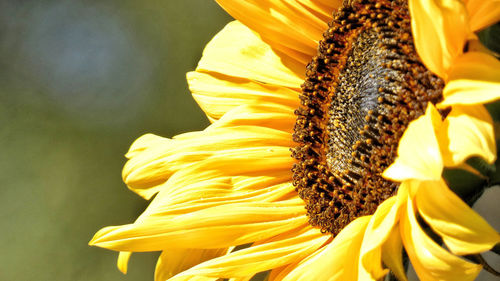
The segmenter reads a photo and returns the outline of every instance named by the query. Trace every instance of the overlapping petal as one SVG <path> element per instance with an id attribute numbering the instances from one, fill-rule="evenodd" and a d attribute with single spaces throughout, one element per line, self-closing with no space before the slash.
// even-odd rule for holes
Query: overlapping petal
<path id="1" fill-rule="evenodd" d="M 456 57 L 460 55 L 471 32 L 468 22 L 466 8 L 463 2 L 458 0 L 409 0 L 409 6 L 410 10 L 412 31 L 416 49 L 425 66 L 430 70 L 439 76 L 446 79 L 448 70 L 451 66 Z"/>
<path id="2" fill-rule="evenodd" d="M 225 76 L 214 72 L 209 73 L 195 72 L 189 72 L 187 75 L 188 84 L 194 98 L 207 115 L 214 120 L 220 119 L 224 114 L 238 106 L 245 105 L 272 105 L 287 106 L 293 110 L 298 107 L 298 90 L 267 84 L 252 80 Z"/>
<path id="3" fill-rule="evenodd" d="M 228 254 L 228 255 L 205 262 L 186 271 L 173 278 L 172 281 L 189 276 L 208 276 L 228 278 L 234 277 L 241 278 L 251 276 L 257 272 L 268 270 L 291 263 L 304 258 L 324 244 L 329 238 L 318 230 L 304 225 L 298 230 L 294 230 L 270 239 L 257 245 Z"/>
<path id="4" fill-rule="evenodd" d="M 403 252 L 403 246 L 400 231 L 398 227 L 392 229 L 388 237 L 386 242 L 382 245 L 382 258 L 383 262 L 399 280 L 403 281 L 407 281 L 406 272 L 403 263 L 402 250 Z"/>
<path id="5" fill-rule="evenodd" d="M 472 31 L 476 32 L 486 27 L 496 23 L 500 21 L 500 0 L 467 0 L 465 1 L 469 17 L 469 21 Z"/>
<path id="6" fill-rule="evenodd" d="M 202 262 L 225 255 L 229 250 L 224 248 L 222 249 L 170 249 L 162 252 L 157 262 L 155 272 L 155 281 L 164 281 L 172 277 L 177 274 L 186 270 Z M 200 279 L 193 278 L 190 280 L 207 281 L 216 280 L 216 278 L 197 277 Z"/>
<path id="7" fill-rule="evenodd" d="M 208 180 L 215 180 L 225 185 L 232 190 L 252 190 L 261 189 L 276 184 L 289 182 L 291 178 L 289 168 L 293 163 L 289 156 L 289 149 L 284 147 L 256 147 L 222 151 L 210 157 L 196 163 L 175 173 L 164 186 L 165 192 L 160 193 L 159 196 L 172 197 L 188 192 L 196 186 L 196 184 Z M 245 163 L 245 165 L 238 165 L 235 163 Z"/>
<path id="8" fill-rule="evenodd" d="M 230 0 L 219 0 L 217 1 L 230 15 L 261 35 L 263 39 L 277 49 L 285 53 L 290 54 L 297 60 L 305 64 L 315 55 L 318 41 L 322 38 L 322 33 L 327 27 L 327 23 L 331 17 L 331 12 L 341 5 L 341 1 L 336 0 L 330 2 L 310 0 L 273 0 L 269 1 L 255 0 L 246 1 Z M 325 9 L 329 10 L 329 14 L 325 14 Z M 314 2 L 315 5 L 306 5 Z"/>
<path id="9" fill-rule="evenodd" d="M 425 114 L 417 119 L 410 123 L 403 135 L 399 143 L 398 150 L 398 155 L 393 164 L 384 171 L 383 176 L 396 181 L 401 181 L 410 179 L 431 180 L 435 180 L 441 177 L 443 166 L 443 162 L 438 142 L 434 130 L 434 124 L 439 121 L 441 117 L 433 105 L 429 104 Z"/>
<path id="10" fill-rule="evenodd" d="M 458 255 L 465 255 L 484 252 L 489 250 L 495 245 L 500 242 L 500 235 L 478 214 L 474 211 L 447 187 L 443 181 L 435 182 L 423 182 L 418 191 L 416 197 L 416 206 L 419 213 L 436 233 L 439 234 L 450 251 Z"/>
<path id="11" fill-rule="evenodd" d="M 143 216 L 137 223 L 115 227 L 108 227 L 101 229 L 95 236 L 89 244 L 121 251 L 155 251 L 160 249 L 177 248 L 197 248 L 201 249 L 216 248 L 223 248 L 252 242 L 268 238 L 305 224 L 307 220 L 302 202 L 299 198 L 284 201 L 268 203 L 250 202 L 230 203 L 196 211 L 169 214 L 164 212 L 154 213 L 149 213 L 147 217 Z M 270 208 L 274 212 L 269 212 Z"/>
<path id="12" fill-rule="evenodd" d="M 230 159 L 236 161 L 238 157 L 242 160 L 261 156 L 274 163 L 283 162 L 277 166 L 287 170 L 292 160 L 290 159 L 288 149 L 293 144 L 289 133 L 277 130 L 254 126 L 239 126 L 235 135 L 235 128 L 221 128 L 199 132 L 188 138 L 161 141 L 157 140 L 139 153 L 134 150 L 133 157 L 127 162 L 123 170 L 123 178 L 129 187 L 148 198 L 158 189 L 149 190 L 150 188 L 162 184 L 175 172 L 189 167 L 201 161 L 215 161 L 222 158 L 227 160 L 221 160 L 218 166 Z M 150 142 L 151 136 L 147 135 L 145 141 Z M 255 147 L 251 149 L 244 149 L 240 147 Z M 259 166 L 256 171 L 263 170 Z M 138 146 L 144 147 L 138 143 L 134 148 Z M 230 158 L 223 158 L 224 154 Z"/>
<path id="13" fill-rule="evenodd" d="M 364 235 L 360 253 L 359 266 L 359 276 L 361 279 L 366 278 L 372 278 L 378 280 L 387 274 L 387 270 L 383 268 L 381 263 L 382 255 L 382 245 L 388 240 L 393 228 L 398 224 L 401 206 L 405 204 L 408 193 L 408 185 L 401 185 L 396 196 L 388 199 L 381 204 L 371 218 Z"/>
<path id="14" fill-rule="evenodd" d="M 234 21 L 230 23 L 211 40 L 204 49 L 203 55 L 195 71 L 209 73 L 213 72 L 233 77 L 246 79 L 260 83 L 299 89 L 303 81 L 305 64 L 296 61 L 285 56 L 280 56 L 267 44 L 262 41 L 258 34 L 249 29 L 238 21 Z"/>
<path id="15" fill-rule="evenodd" d="M 253 105 L 241 105 L 230 110 L 216 123 L 212 124 L 208 129 L 211 130 L 215 128 L 225 127 L 232 128 L 230 127 L 249 126 L 258 126 L 266 128 L 270 128 L 287 132 L 292 134 L 295 121 L 294 108 L 293 110 L 287 106 L 267 104 L 257 104 Z"/>
<path id="16" fill-rule="evenodd" d="M 130 188 L 147 199 L 158 194 L 145 212 L 132 224 L 104 228 L 97 233 L 90 244 L 121 251 L 117 265 L 124 273 L 131 251 L 163 251 L 158 261 L 155 279 L 212 281 L 220 277 L 238 281 L 249 280 L 256 272 L 273 269 L 269 280 L 373 280 L 383 277 L 387 272 L 381 261 L 401 280 L 406 280 L 401 253 L 403 243 L 420 278 L 424 280 L 472 280 L 481 268 L 454 255 L 476 253 L 490 249 L 499 239 L 498 233 L 447 188 L 441 178 L 443 166 L 456 166 L 471 156 L 480 156 L 492 163 L 496 154 L 490 116 L 480 104 L 500 98 L 500 63 L 487 54 L 476 52 L 463 53 L 466 41 L 473 36 L 471 32 L 484 27 L 498 18 L 497 0 L 478 1 L 438 0 L 409 0 L 413 33 L 418 53 L 427 67 L 447 81 L 441 108 L 454 106 L 444 120 L 433 105 L 429 105 L 425 114 L 410 124 L 400 142 L 396 160 L 384 173 L 384 177 L 401 182 L 397 195 L 382 203 L 373 216 L 361 217 L 352 222 L 335 239 L 308 226 L 303 202 L 293 189 L 290 170 L 294 163 L 288 148 L 295 146 L 291 137 L 295 120 L 293 110 L 299 106 L 298 98 L 306 64 L 316 52 L 317 44 L 331 17 L 331 13 L 342 1 L 310 0 L 253 0 L 247 1 L 219 0 L 222 6 L 240 21 L 231 22 L 207 45 L 196 71 L 188 73 L 187 78 L 194 97 L 213 124 L 203 131 L 187 133 L 168 139 L 148 134 L 138 139 L 127 154 L 129 160 L 122 175 Z M 415 216 L 416 211 L 439 234 L 452 253 L 437 245 L 421 228 Z M 233 246 L 252 243 L 249 248 L 231 252 Z"/>
<path id="17" fill-rule="evenodd" d="M 469 158 L 474 156 L 481 157 L 489 163 L 493 163 L 496 158 L 496 145 L 492 119 L 487 110 L 481 105 L 475 106 L 454 106 L 452 110 L 446 118 L 444 122 L 437 132 L 441 147 L 444 164 L 449 167 L 455 167 L 460 165 Z"/>
<path id="18" fill-rule="evenodd" d="M 450 71 L 449 76 L 450 80 L 446 85 L 443 91 L 445 99 L 437 106 L 442 107 L 460 104 L 465 105 L 482 104 L 494 101 L 500 99 L 500 61 L 487 54 L 479 52 L 469 52 L 456 59 Z"/>
<path id="19" fill-rule="evenodd" d="M 406 251 L 417 274 L 420 279 L 429 281 L 438 280 L 448 280 L 453 281 L 470 280 L 474 280 L 481 270 L 481 266 L 466 261 L 448 252 L 433 241 L 422 229 L 416 219 L 413 205 L 413 201 L 409 198 L 406 209 L 404 209 L 404 215 L 401 219 L 400 227 L 403 241 Z"/>
<path id="20" fill-rule="evenodd" d="M 325 281 L 344 280 L 357 280 L 359 252 L 363 238 L 364 231 L 366 228 L 370 219 L 369 215 L 357 219 L 352 222 L 345 228 L 341 232 L 335 239 L 322 248 L 318 250 L 313 254 L 299 263 L 293 264 L 282 270 L 277 276 L 273 276 L 274 280 L 292 281 L 309 280 Z"/>
<path id="21" fill-rule="evenodd" d="M 296 197 L 293 186 L 288 182 L 280 184 L 274 184 L 272 179 L 266 179 L 262 177 L 257 178 L 237 179 L 234 180 L 228 177 L 203 180 L 199 182 L 194 182 L 183 188 L 179 191 L 167 192 L 160 192 L 150 205 L 150 207 L 140 216 L 138 220 L 143 216 L 151 212 L 160 212 L 164 211 L 170 213 L 176 212 L 180 213 L 198 210 L 234 202 L 272 202 L 290 199 Z"/>
<path id="22" fill-rule="evenodd" d="M 334 11 L 340 6 L 341 2 L 340 0 L 330 1 L 332 0 L 297 0 L 296 2 L 301 4 L 303 8 L 308 10 L 319 18 L 320 18 L 325 22 L 331 21 L 332 15 L 332 11 Z"/>

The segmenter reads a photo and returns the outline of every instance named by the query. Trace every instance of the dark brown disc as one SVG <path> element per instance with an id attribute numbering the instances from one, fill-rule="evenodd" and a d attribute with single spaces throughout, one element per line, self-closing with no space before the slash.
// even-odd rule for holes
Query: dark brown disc
<path id="1" fill-rule="evenodd" d="M 292 156 L 299 161 L 293 167 L 293 183 L 299 195 L 305 202 L 310 224 L 335 235 L 357 217 L 373 214 L 378 206 L 386 199 L 395 194 L 398 184 L 382 178 L 381 174 L 395 159 L 399 140 L 410 122 L 424 113 L 428 102 L 437 103 L 442 97 L 443 81 L 426 69 L 416 53 L 411 33 L 410 18 L 406 1 L 361 1 L 348 1 L 338 10 L 319 44 L 318 53 L 307 66 L 306 79 L 302 86 L 301 105 L 296 111 L 297 118 L 293 138 L 299 145 L 292 150 Z"/>

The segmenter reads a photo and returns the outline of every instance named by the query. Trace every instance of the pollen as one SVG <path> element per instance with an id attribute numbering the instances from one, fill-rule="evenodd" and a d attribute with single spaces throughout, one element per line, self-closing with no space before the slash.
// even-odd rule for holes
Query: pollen
<path id="1" fill-rule="evenodd" d="M 379 1 L 360 0 L 356 1 L 344 1 L 344 6 L 336 12 L 318 47 L 318 53 L 307 66 L 306 79 L 302 86 L 301 105 L 295 112 L 297 118 L 293 137 L 298 146 L 292 150 L 292 155 L 297 161 L 293 168 L 293 183 L 300 197 L 304 200 L 310 224 L 334 235 L 338 234 L 345 226 L 358 217 L 373 214 L 378 206 L 397 191 L 398 184 L 383 178 L 381 174 L 395 159 L 399 141 L 409 122 L 423 114 L 428 102 L 437 103 L 442 99 L 443 81 L 426 69 L 416 53 L 411 34 L 410 19 L 407 2 L 403 0 L 390 1 L 386 0 Z"/>

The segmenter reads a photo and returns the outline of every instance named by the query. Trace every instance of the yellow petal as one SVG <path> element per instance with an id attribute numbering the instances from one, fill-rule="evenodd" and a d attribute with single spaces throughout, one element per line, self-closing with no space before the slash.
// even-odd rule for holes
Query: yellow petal
<path id="1" fill-rule="evenodd" d="M 256 157 L 259 150 L 263 153 L 277 157 L 268 160 L 273 162 L 280 159 L 280 156 L 284 156 L 286 164 L 282 167 L 288 170 L 292 162 L 288 148 L 293 146 L 290 133 L 256 126 L 240 126 L 236 128 L 222 128 L 215 130 L 208 130 L 200 132 L 193 137 L 180 140 L 174 140 L 169 143 L 160 143 L 151 147 L 129 160 L 124 167 L 122 175 L 124 180 L 130 188 L 139 193 L 139 189 L 146 189 L 163 183 L 176 171 L 181 170 L 210 157 L 220 158 L 225 154 L 229 157 L 225 160 L 238 161 L 229 155 L 240 156 L 244 155 L 247 157 L 239 157 L 242 162 L 247 158 Z M 246 146 L 255 148 L 245 150 Z M 280 155 L 277 151 L 283 152 L 285 155 Z M 258 150 L 257 146 L 266 147 Z M 240 148 L 239 153 L 234 150 Z M 274 148 L 278 144 L 282 149 L 278 147 Z"/>
<path id="2" fill-rule="evenodd" d="M 128 262 L 132 253 L 133 252 L 122 252 L 124 251 L 120 252 L 117 261 L 117 266 L 120 271 L 124 274 L 128 273 L 127 272 L 128 266 Z"/>
<path id="3" fill-rule="evenodd" d="M 476 32 L 493 24 L 500 21 L 500 0 L 466 0 L 466 5 L 469 16 L 469 21 L 472 31 Z"/>
<path id="4" fill-rule="evenodd" d="M 317 15 L 322 18 L 324 22 L 328 22 L 331 21 L 332 15 L 335 10 L 339 8 L 342 2 L 339 0 L 333 0 L 335 1 L 327 0 L 297 0 L 296 2 L 300 3 L 307 9 L 311 10 L 311 12 Z"/>
<path id="5" fill-rule="evenodd" d="M 359 264 L 359 278 L 361 279 L 371 277 L 376 280 L 381 278 L 387 274 L 387 270 L 382 269 L 381 256 L 381 250 L 380 246 L 385 240 L 396 220 L 392 217 L 388 219 L 385 219 L 394 204 L 396 197 L 391 197 L 382 203 L 372 217 L 365 232 L 365 236 L 361 248 Z M 379 228 L 380 224 L 383 224 L 385 229 Z"/>
<path id="6" fill-rule="evenodd" d="M 205 181 L 193 184 L 180 192 L 165 194 L 158 194 L 159 199 L 153 201 L 147 211 L 152 208 L 158 210 L 182 210 L 185 206 L 195 205 L 201 209 L 226 204 L 230 202 L 274 202 L 296 198 L 298 197 L 291 182 L 273 185 L 273 180 L 258 179 L 240 180 L 235 186 L 231 184 L 223 183 L 221 187 L 219 184 L 228 178 L 225 178 L 220 181 L 216 180 Z M 269 182 L 269 186 L 252 190 L 256 186 L 265 185 Z M 237 188 L 243 185 L 243 188 Z"/>
<path id="7" fill-rule="evenodd" d="M 161 214 L 163 216 L 173 216 L 190 213 L 214 207 L 228 204 L 250 202 L 276 202 L 298 198 L 293 186 L 290 182 L 252 190 L 246 186 L 240 189 L 235 188 L 231 185 L 224 182 L 226 179 L 219 180 L 219 178 L 193 184 L 193 189 L 187 188 L 182 192 L 171 194 L 165 194 L 162 192 L 157 196 L 143 214 L 135 222 L 139 222 L 151 215 Z M 250 185 L 253 184 L 250 180 Z M 197 190 L 196 186 L 200 187 Z"/>
<path id="8" fill-rule="evenodd" d="M 292 267 L 291 265 L 279 267 L 272 270 L 271 271 L 268 277 L 268 280 L 266 281 L 280 281 L 299 263 L 295 263 Z"/>
<path id="9" fill-rule="evenodd" d="M 294 114 L 294 110 L 287 106 L 262 104 L 254 105 L 241 105 L 234 108 L 229 111 L 217 122 L 208 127 L 207 130 L 211 130 L 215 128 L 225 127 L 248 126 L 256 126 L 274 129 L 284 131 L 293 134 L 293 129 L 296 117 Z"/>
<path id="10" fill-rule="evenodd" d="M 217 189 L 224 193 L 223 188 L 229 192 L 238 191 L 248 191 L 259 190 L 279 184 L 290 182 L 292 176 L 290 168 L 294 163 L 287 148 L 274 147 L 256 147 L 251 149 L 246 149 L 227 151 L 222 151 L 218 154 L 178 171 L 163 185 L 162 190 L 158 196 L 167 201 L 173 200 L 179 196 L 186 196 L 195 189 L 208 194 L 211 190 Z"/>
<path id="11" fill-rule="evenodd" d="M 393 228 L 387 240 L 382 247 L 382 259 L 384 263 L 391 271 L 400 281 L 407 281 L 406 271 L 403 265 L 402 256 L 402 242 L 399 227 L 395 227 L 397 228 Z"/>
<path id="12" fill-rule="evenodd" d="M 167 145 L 169 144 L 171 140 L 166 138 L 161 137 L 153 134 L 148 133 L 140 137 L 134 141 L 125 156 L 128 160 L 136 156 L 153 146 L 162 145 Z"/>
<path id="13" fill-rule="evenodd" d="M 248 243 L 268 238 L 305 224 L 307 220 L 303 202 L 299 199 L 270 203 L 249 202 L 228 204 L 179 215 L 150 214 L 133 224 L 115 227 L 108 227 L 100 230 L 91 241 L 91 245 L 122 251 L 153 251 L 171 248 L 221 248 Z"/>
<path id="14" fill-rule="evenodd" d="M 427 180 L 440 179 L 443 167 L 443 163 L 439 146 L 434 131 L 435 124 L 439 123 L 441 118 L 439 114 L 432 104 L 429 103 L 425 114 L 410 123 L 399 142 L 398 151 L 398 155 L 393 164 L 384 171 L 383 176 L 396 181 L 401 181 L 409 179 L 416 179 Z"/>
<path id="15" fill-rule="evenodd" d="M 415 216 L 412 200 L 408 200 L 407 207 L 404 213 L 406 213 L 401 219 L 400 225 L 403 243 L 412 264 L 420 280 L 432 281 L 435 280 L 449 280 L 451 281 L 474 280 L 481 270 L 481 266 L 466 261 L 448 252 L 433 241 L 421 228 Z"/>
<path id="16" fill-rule="evenodd" d="M 468 25 L 466 8 L 462 2 L 458 0 L 409 0 L 409 6 L 410 10 L 412 31 L 417 52 L 426 67 L 439 76 L 446 79 L 446 73 L 456 57 L 461 54 L 467 38 L 471 32 Z"/>
<path id="17" fill-rule="evenodd" d="M 197 276 L 189 276 L 191 277 L 180 278 L 176 281 L 220 281 L 220 279 L 215 277 L 211 277 Z M 168 279 L 167 281 L 169 281 Z"/>
<path id="18" fill-rule="evenodd" d="M 252 80 L 222 75 L 214 72 L 206 73 L 193 71 L 187 74 L 187 78 L 189 86 L 194 98 L 206 114 L 213 119 L 219 119 L 228 111 L 240 105 L 275 105 L 288 106 L 293 110 L 299 106 L 298 91 L 290 88 L 265 84 Z"/>
<path id="19" fill-rule="evenodd" d="M 444 242 L 450 251 L 458 255 L 465 255 L 483 252 L 489 250 L 495 245 L 500 242 L 500 235 L 478 214 L 473 210 L 448 188 L 443 181 L 423 183 L 417 193 L 416 200 L 418 210 L 421 215 L 434 231 L 441 236 Z"/>
<path id="20" fill-rule="evenodd" d="M 440 135 L 440 142 L 442 146 L 443 158 L 445 166 L 458 166 L 464 162 L 468 158 L 475 156 L 481 157 L 489 163 L 493 163 L 496 158 L 496 148 L 495 137 L 493 127 L 493 122 L 487 110 L 481 105 L 475 106 L 454 106 L 451 112 L 446 118 L 442 128 L 438 133 Z"/>
<path id="21" fill-rule="evenodd" d="M 233 278 L 228 279 L 228 281 L 249 281 L 255 276 L 251 275 L 253 276 L 247 276 L 243 277 Z"/>
<path id="22" fill-rule="evenodd" d="M 151 134 L 145 134 L 134 141 L 129 150 L 126 154 L 126 158 L 130 159 L 138 157 L 140 158 L 143 153 L 155 147 L 168 147 L 171 143 L 172 139 L 165 138 Z M 152 185 L 150 186 L 137 189 L 129 186 L 129 190 L 130 189 L 138 194 L 142 197 L 148 200 L 153 196 L 159 191 L 161 187 L 156 185 Z"/>
<path id="23" fill-rule="evenodd" d="M 235 18 L 259 34 L 264 40 L 272 46 L 286 52 L 290 49 L 309 56 L 309 60 L 315 54 L 318 42 L 322 37 L 322 33 L 328 28 L 327 23 L 332 17 L 326 18 L 311 10 L 315 6 L 310 6 L 304 7 L 303 4 L 296 0 L 273 0 L 269 1 L 255 0 L 242 1 L 234 0 L 218 0 L 217 2 L 230 14 Z M 341 1 L 331 1 L 330 8 L 331 6 L 330 15 L 334 12 L 334 7 L 337 8 Z"/>
<path id="24" fill-rule="evenodd" d="M 368 215 L 357 219 L 352 222 L 335 237 L 334 240 L 304 260 L 297 264 L 290 265 L 291 270 L 282 272 L 285 276 L 277 276 L 276 280 L 296 281 L 303 280 L 327 281 L 342 280 L 357 280 L 358 265 L 359 253 L 365 230 L 370 218 Z"/>
<path id="25" fill-rule="evenodd" d="M 213 259 L 198 265 L 182 273 L 177 277 L 192 276 L 204 276 L 226 278 L 241 278 L 251 276 L 259 272 L 275 268 L 301 260 L 313 252 L 329 239 L 329 235 L 321 234 L 319 230 L 307 227 L 303 230 L 295 230 L 283 237 L 279 236 L 274 238 L 267 242 L 234 252 L 219 258 Z M 176 280 L 177 275 L 172 281 Z"/>
<path id="26" fill-rule="evenodd" d="M 453 105 L 461 104 L 466 105 L 488 103 L 500 99 L 500 61 L 488 54 L 479 52 L 469 52 L 462 55 L 456 59 L 450 72 L 449 81 L 443 90 L 444 100 L 437 106 L 442 108 Z"/>
<path id="27" fill-rule="evenodd" d="M 220 279 L 216 277 L 195 276 L 186 276 L 184 277 L 178 278 L 177 281 L 220 281 Z M 158 280 L 164 281 L 168 281 L 171 279 L 164 280 L 166 279 L 161 280 L 161 279 Z M 156 279 L 155 281 L 157 281 Z"/>
<path id="28" fill-rule="evenodd" d="M 305 65 L 279 56 L 272 50 L 270 46 L 262 41 L 257 34 L 252 31 L 239 22 L 235 21 L 230 23 L 211 40 L 204 49 L 202 57 L 196 70 L 199 72 L 214 72 L 230 76 L 247 79 L 261 83 L 298 89 L 303 82 Z"/>
<path id="29" fill-rule="evenodd" d="M 156 265 L 155 274 L 155 281 L 164 281 L 171 277 L 192 267 L 202 262 L 216 258 L 224 255 L 229 251 L 226 249 L 169 249 L 162 252 Z M 215 280 L 218 278 L 208 279 L 206 280 Z"/>
<path id="30" fill-rule="evenodd" d="M 406 201 L 408 195 L 407 186 L 405 185 L 401 185 L 396 196 L 394 196 L 384 201 L 377 209 L 371 218 L 364 235 L 363 242 L 361 247 L 359 273 L 360 278 L 371 276 L 371 278 L 378 280 L 387 274 L 387 270 L 382 268 L 381 258 L 382 252 L 382 246 L 386 241 L 388 239 L 391 232 L 399 220 L 400 208 Z"/>

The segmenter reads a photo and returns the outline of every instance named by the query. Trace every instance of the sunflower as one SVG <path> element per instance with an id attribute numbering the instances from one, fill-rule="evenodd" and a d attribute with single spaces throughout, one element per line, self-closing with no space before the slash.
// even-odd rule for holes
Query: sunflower
<path id="1" fill-rule="evenodd" d="M 499 1 L 379 0 L 332 1 L 318 0 L 261 0 L 241 1 L 219 0 L 219 4 L 238 20 L 230 23 L 208 43 L 196 71 L 186 74 L 191 92 L 212 123 L 206 130 L 178 135 L 170 139 L 148 134 L 135 141 L 126 155 L 129 159 L 122 172 L 128 187 L 146 199 L 154 198 L 142 215 L 132 224 L 102 228 L 89 244 L 120 251 L 118 266 L 125 273 L 130 253 L 142 251 L 161 251 L 154 280 L 216 280 L 221 277 L 248 280 L 257 273 L 270 270 L 268 280 L 378 280 L 391 271 L 401 280 L 406 280 L 402 254 L 404 248 L 419 277 L 424 280 L 472 280 L 482 267 L 461 257 L 489 250 L 500 241 L 500 235 L 449 188 L 442 176 L 444 167 L 470 168 L 464 162 L 473 155 L 491 163 L 495 160 L 496 149 L 491 118 L 483 105 L 500 98 L 500 63 L 479 44 L 475 32 L 500 20 Z"/>

